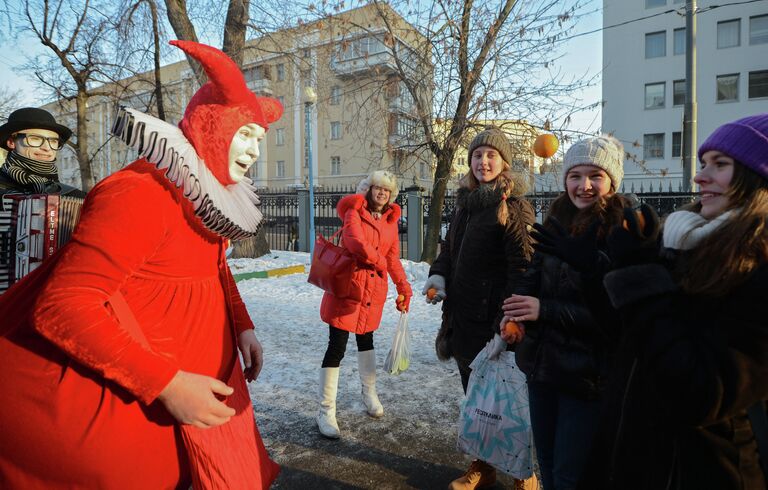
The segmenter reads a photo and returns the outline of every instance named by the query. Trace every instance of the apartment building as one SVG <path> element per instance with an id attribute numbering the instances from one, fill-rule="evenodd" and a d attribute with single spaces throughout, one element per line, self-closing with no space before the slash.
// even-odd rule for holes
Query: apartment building
<path id="1" fill-rule="evenodd" d="M 630 156 L 625 162 L 624 189 L 637 191 L 653 189 L 678 190 L 682 185 L 683 172 L 681 159 L 683 110 L 685 99 L 685 60 L 686 44 L 684 0 L 603 0 L 603 92 L 602 131 L 612 133 L 623 142 Z M 696 39 L 698 124 L 697 146 L 719 125 L 740 117 L 768 111 L 768 2 L 751 3 L 703 0 L 698 2 Z"/>
<path id="2" fill-rule="evenodd" d="M 249 87 L 257 94 L 275 97 L 284 104 L 284 116 L 272 125 L 262 145 L 260 159 L 249 171 L 257 187 L 307 187 L 311 164 L 316 187 L 353 184 L 373 170 L 384 168 L 395 172 L 405 185 L 416 184 L 429 187 L 433 172 L 432 158 L 420 144 L 423 140 L 413 97 L 399 74 L 398 62 L 417 87 L 417 95 L 430 108 L 432 69 L 429 60 L 429 47 L 417 30 L 386 5 L 369 5 L 337 14 L 330 18 L 265 35 L 247 42 L 243 72 Z M 157 115 L 157 106 L 151 72 L 110 85 L 113 96 L 89 99 L 89 145 L 95 152 L 93 168 L 96 181 L 121 168 L 135 158 L 135 153 L 109 134 L 117 106 L 124 105 Z M 186 60 L 162 67 L 161 73 L 166 121 L 178 124 L 189 99 L 199 86 Z M 59 159 L 62 181 L 79 185 L 78 163 L 75 154 L 64 152 Z M 75 115 L 66 103 L 55 102 L 44 107 L 75 128 Z M 307 97 L 309 87 L 317 98 Z"/>

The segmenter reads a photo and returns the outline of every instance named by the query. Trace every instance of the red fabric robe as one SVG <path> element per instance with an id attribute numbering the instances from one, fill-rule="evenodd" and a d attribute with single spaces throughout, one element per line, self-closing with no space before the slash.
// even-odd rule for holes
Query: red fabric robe
<path id="1" fill-rule="evenodd" d="M 234 336 L 253 326 L 235 286 L 224 257 L 225 240 L 204 229 L 192 212 L 191 205 L 167 179 L 148 162 L 140 160 L 102 181 L 88 195 L 79 224 L 70 242 L 40 270 L 0 296 L 0 394 L 0 488 L 188 488 L 190 481 L 188 462 L 177 424 L 156 398 L 178 370 L 213 376 L 224 381 L 244 383 L 242 376 L 229 377 L 239 367 Z M 122 328 L 106 301 L 120 290 L 149 344 L 145 346 Z M 268 488 L 279 468 L 269 460 L 254 425 L 262 463 L 262 482 L 253 482 L 252 488 Z"/>

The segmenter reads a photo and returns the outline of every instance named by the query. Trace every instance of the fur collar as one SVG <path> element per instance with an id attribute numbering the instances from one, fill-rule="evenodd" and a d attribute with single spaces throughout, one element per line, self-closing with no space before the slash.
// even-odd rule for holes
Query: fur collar
<path id="1" fill-rule="evenodd" d="M 358 194 L 352 194 L 342 198 L 337 205 L 337 212 L 339 217 L 343 219 L 347 211 L 354 209 L 358 211 L 361 215 L 373 220 L 371 213 L 368 209 L 368 205 L 364 195 Z M 401 209 L 399 205 L 395 203 L 391 203 L 386 211 L 382 215 L 382 219 L 386 220 L 387 223 L 396 223 L 401 216 Z"/>
<path id="2" fill-rule="evenodd" d="M 506 198 L 502 188 L 494 185 L 481 185 L 476 188 L 471 190 L 465 187 L 458 188 L 456 202 L 458 207 L 466 209 L 470 211 L 475 211 L 492 207 L 498 207 L 499 203 Z"/>

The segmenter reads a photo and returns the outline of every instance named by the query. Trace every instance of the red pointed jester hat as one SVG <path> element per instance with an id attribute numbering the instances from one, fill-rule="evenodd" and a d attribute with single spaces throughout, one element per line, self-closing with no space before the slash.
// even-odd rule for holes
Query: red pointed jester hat
<path id="1" fill-rule="evenodd" d="M 190 41 L 173 40 L 169 42 L 200 62 L 209 79 L 191 98 L 179 127 L 216 178 L 224 185 L 235 184 L 229 173 L 228 150 L 232 140 L 238 129 L 246 124 L 255 123 L 267 130 L 270 124 L 278 120 L 284 111 L 282 105 L 277 99 L 257 96 L 248 89 L 244 76 L 236 63 L 220 50 L 210 46 Z"/>

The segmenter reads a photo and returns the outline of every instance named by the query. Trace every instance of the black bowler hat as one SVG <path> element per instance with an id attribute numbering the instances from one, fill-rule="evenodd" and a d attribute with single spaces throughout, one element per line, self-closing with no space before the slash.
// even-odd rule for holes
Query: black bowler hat
<path id="1" fill-rule="evenodd" d="M 8 138 L 14 133 L 27 129 L 37 128 L 50 130 L 56 132 L 60 137 L 62 144 L 68 140 L 72 133 L 70 129 L 62 125 L 58 124 L 52 114 L 45 110 L 37 108 L 28 107 L 19 109 L 11 113 L 6 123 L 0 127 L 0 147 L 6 150 L 10 151 L 7 145 Z"/>

